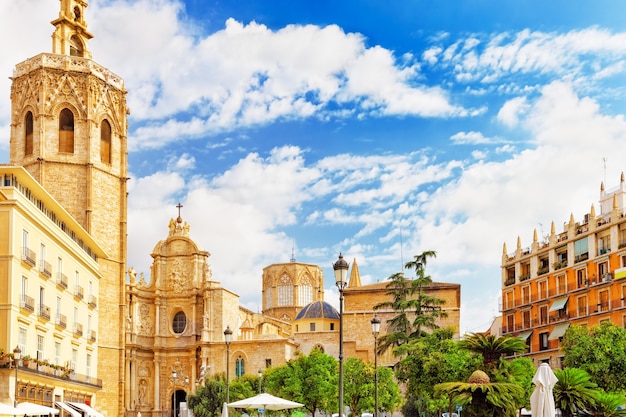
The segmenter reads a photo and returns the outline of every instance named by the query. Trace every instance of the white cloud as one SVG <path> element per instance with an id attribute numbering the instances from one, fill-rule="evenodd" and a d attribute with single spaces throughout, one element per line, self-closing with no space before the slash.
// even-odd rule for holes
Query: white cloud
<path id="1" fill-rule="evenodd" d="M 484 137 L 481 132 L 472 131 L 467 132 L 459 132 L 455 134 L 450 137 L 453 143 L 458 144 L 488 144 L 493 143 L 492 139 Z"/>
<path id="2" fill-rule="evenodd" d="M 526 97 L 516 97 L 509 100 L 502 106 L 497 115 L 497 119 L 504 124 L 509 127 L 515 127 L 517 124 L 520 116 L 523 116 L 524 114 L 529 108 Z"/>

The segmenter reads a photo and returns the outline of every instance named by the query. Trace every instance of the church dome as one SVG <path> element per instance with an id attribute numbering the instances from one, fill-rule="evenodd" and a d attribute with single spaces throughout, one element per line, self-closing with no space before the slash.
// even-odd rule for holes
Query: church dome
<path id="1" fill-rule="evenodd" d="M 314 319 L 319 318 L 334 319 L 339 320 L 339 314 L 335 308 L 329 304 L 323 301 L 316 301 L 309 304 L 302 309 L 298 314 L 295 320 L 306 319 Z"/>

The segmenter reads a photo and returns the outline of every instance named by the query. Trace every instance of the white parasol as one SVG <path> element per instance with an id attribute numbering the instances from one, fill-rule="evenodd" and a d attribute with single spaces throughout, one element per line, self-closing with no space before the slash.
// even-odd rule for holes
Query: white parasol
<path id="1" fill-rule="evenodd" d="M 558 381 L 554 373 L 547 363 L 542 363 L 534 376 L 532 382 L 536 385 L 530 398 L 531 410 L 532 417 L 555 417 L 555 403 L 553 393 L 553 388 Z"/>
<path id="2" fill-rule="evenodd" d="M 256 396 L 234 402 L 228 404 L 228 407 L 235 408 L 245 408 L 271 410 L 279 410 L 302 407 L 304 406 L 303 404 L 280 398 L 267 393 L 263 393 Z"/>
<path id="3" fill-rule="evenodd" d="M 54 414 L 59 414 L 60 412 L 58 409 L 37 404 L 28 402 L 24 402 L 17 404 L 17 409 L 20 409 L 23 415 L 32 416 L 39 416 L 44 415 L 48 416 Z"/>
<path id="4" fill-rule="evenodd" d="M 223 404 L 223 408 L 221 417 L 228 417 L 229 415 L 228 409 L 228 405 L 225 401 Z"/>
<path id="5" fill-rule="evenodd" d="M 20 410 L 9 405 L 2 403 L 0 403 L 0 415 L 3 416 L 23 416 L 23 412 Z"/>

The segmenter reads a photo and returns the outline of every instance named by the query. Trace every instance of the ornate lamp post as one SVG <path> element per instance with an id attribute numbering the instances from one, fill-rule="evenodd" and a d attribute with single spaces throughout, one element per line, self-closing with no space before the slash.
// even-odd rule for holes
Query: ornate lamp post
<path id="1" fill-rule="evenodd" d="M 375 406 L 374 413 L 373 417 L 378 417 L 378 384 L 377 361 L 377 340 L 380 330 L 380 320 L 376 315 L 372 318 L 371 323 L 372 329 L 372 333 L 374 337 L 374 357 L 375 361 L 374 365 L 375 379 Z"/>
<path id="2" fill-rule="evenodd" d="M 347 278 L 349 266 L 347 262 L 343 258 L 342 254 L 340 253 L 339 257 L 333 266 L 336 282 L 340 296 L 340 304 L 339 343 L 339 394 L 338 398 L 339 406 L 339 413 L 338 417 L 344 417 L 343 390 L 343 314 L 343 307 L 344 299 L 343 292 L 347 284 Z"/>
<path id="3" fill-rule="evenodd" d="M 227 328 L 223 331 L 224 335 L 227 353 L 226 354 L 226 389 L 227 387 L 226 396 L 226 402 L 229 403 L 229 356 L 230 358 L 229 350 L 230 344 L 232 340 L 232 331 L 227 324 Z"/>
<path id="4" fill-rule="evenodd" d="M 17 407 L 18 401 L 18 365 L 19 361 L 21 358 L 21 350 L 18 344 L 13 351 L 14 356 L 15 378 L 15 390 L 14 407 Z"/>
<path id="5" fill-rule="evenodd" d="M 176 369 L 173 369 L 172 372 L 172 378 L 174 382 L 174 384 L 173 401 L 174 417 L 177 417 L 177 413 L 176 410 L 177 406 L 176 402 L 177 398 L 177 394 L 176 381 L 178 376 L 177 373 Z"/>

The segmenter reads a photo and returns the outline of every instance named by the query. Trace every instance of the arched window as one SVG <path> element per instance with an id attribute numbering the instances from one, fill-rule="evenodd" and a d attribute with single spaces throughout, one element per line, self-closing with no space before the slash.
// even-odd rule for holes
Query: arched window
<path id="1" fill-rule="evenodd" d="M 245 363 L 243 357 L 239 356 L 238 356 L 235 362 L 235 373 L 237 377 L 240 377 L 244 375 L 245 371 Z"/>
<path id="2" fill-rule="evenodd" d="M 33 131 L 34 129 L 33 116 L 32 112 L 28 111 L 26 115 L 25 120 L 25 155 L 31 155 L 33 152 Z"/>
<path id="3" fill-rule="evenodd" d="M 70 38 L 70 56 L 73 56 L 84 57 L 84 52 L 83 45 L 79 38 L 75 35 Z"/>
<path id="4" fill-rule="evenodd" d="M 103 120 L 101 124 L 100 152 L 101 162 L 109 164 L 111 163 L 111 126 L 107 120 Z"/>
<path id="5" fill-rule="evenodd" d="M 184 312 L 180 311 L 175 314 L 172 324 L 172 328 L 173 332 L 177 334 L 181 334 L 184 332 L 186 325 L 186 316 Z"/>
<path id="6" fill-rule="evenodd" d="M 288 306 L 293 305 L 293 285 L 291 280 L 287 274 L 283 274 L 283 275 L 280 279 L 278 287 L 278 306 Z"/>
<path id="7" fill-rule="evenodd" d="M 59 119 L 59 152 L 64 153 L 74 153 L 74 114 L 68 109 L 66 108 L 61 111 Z"/>
<path id="8" fill-rule="evenodd" d="M 305 306 L 313 301 L 313 288 L 311 284 L 311 281 L 308 275 L 306 275 L 300 280 L 300 284 L 298 287 L 298 306 Z"/>

